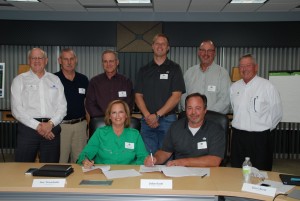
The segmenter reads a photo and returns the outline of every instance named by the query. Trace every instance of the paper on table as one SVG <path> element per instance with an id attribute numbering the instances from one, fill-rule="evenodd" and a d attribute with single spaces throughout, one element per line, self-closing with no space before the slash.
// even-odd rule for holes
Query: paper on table
<path id="1" fill-rule="evenodd" d="M 158 172 L 156 171 L 160 172 L 162 171 L 162 167 L 165 167 L 165 165 L 156 165 L 149 167 L 142 165 L 141 164 L 139 172 L 143 173 L 148 172 Z"/>
<path id="2" fill-rule="evenodd" d="M 295 187 L 294 185 L 285 185 L 281 182 L 274 181 L 270 180 L 264 180 L 264 181 L 257 184 L 257 185 L 266 184 L 270 185 L 270 187 L 276 188 L 276 194 L 281 193 L 285 193 Z"/>
<path id="3" fill-rule="evenodd" d="M 192 168 L 180 166 L 171 166 L 169 167 L 162 167 L 162 171 L 166 176 L 171 177 L 176 177 L 193 176 L 201 176 L 205 175 L 209 176 L 210 174 L 210 169 L 208 168 Z"/>
<path id="4" fill-rule="evenodd" d="M 140 173 L 133 169 L 128 169 L 130 170 L 118 170 L 106 171 L 102 173 L 106 176 L 107 179 L 122 178 L 130 177 L 141 176 L 141 174 Z"/>
<path id="5" fill-rule="evenodd" d="M 106 166 L 93 166 L 89 169 L 82 167 L 82 171 L 84 172 L 88 172 L 96 169 L 100 169 L 103 171 L 101 172 L 109 171 L 110 170 L 110 166 L 108 165 Z"/>

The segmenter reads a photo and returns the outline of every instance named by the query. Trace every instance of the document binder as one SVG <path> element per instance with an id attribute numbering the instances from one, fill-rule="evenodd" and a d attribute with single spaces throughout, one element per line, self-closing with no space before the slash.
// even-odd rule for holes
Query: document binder
<path id="1" fill-rule="evenodd" d="M 51 164 L 46 164 L 37 170 L 32 173 L 33 176 L 38 176 L 55 177 L 66 177 L 70 175 L 74 171 L 71 165 L 61 165 L 55 164 L 57 165 Z"/>

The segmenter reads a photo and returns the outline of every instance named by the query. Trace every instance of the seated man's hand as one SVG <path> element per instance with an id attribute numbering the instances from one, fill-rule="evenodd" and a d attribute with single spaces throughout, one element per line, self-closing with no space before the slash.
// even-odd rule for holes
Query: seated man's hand
<path id="1" fill-rule="evenodd" d="M 155 157 L 151 157 L 149 154 L 149 157 L 148 155 L 144 161 L 144 165 L 148 167 L 154 166 L 156 162 L 157 161 Z"/>

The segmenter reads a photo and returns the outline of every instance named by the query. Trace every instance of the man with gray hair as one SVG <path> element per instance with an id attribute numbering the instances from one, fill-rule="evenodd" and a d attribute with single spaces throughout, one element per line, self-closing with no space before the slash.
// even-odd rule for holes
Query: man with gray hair
<path id="1" fill-rule="evenodd" d="M 133 85 L 130 79 L 118 73 L 117 70 L 119 64 L 118 53 L 112 50 L 107 50 L 102 53 L 102 65 L 105 72 L 94 77 L 90 81 L 89 86 L 87 91 L 86 102 L 86 109 L 90 116 L 92 123 L 92 119 L 98 117 L 104 117 L 106 109 L 109 103 L 114 100 L 122 100 L 126 102 L 129 106 L 131 111 L 133 107 Z M 94 131 L 90 128 L 90 138 Z"/>
<path id="2" fill-rule="evenodd" d="M 16 162 L 34 162 L 39 151 L 39 161 L 45 163 L 59 163 L 60 147 L 60 134 L 61 130 L 60 123 L 66 114 L 67 108 L 67 104 L 64 92 L 64 88 L 59 78 L 53 74 L 46 71 L 45 68 L 48 62 L 47 54 L 41 48 L 34 48 L 28 52 L 28 60 L 30 67 L 30 71 L 21 74 L 14 78 L 11 87 L 11 102 L 12 114 L 18 121 L 17 145 L 15 159 Z"/>
<path id="3" fill-rule="evenodd" d="M 242 164 L 246 157 L 250 157 L 253 166 L 261 170 L 271 171 L 272 169 L 273 158 L 274 136 L 272 130 L 274 130 L 281 119 L 283 114 L 282 109 L 282 105 L 279 93 L 272 83 L 268 80 L 257 76 L 258 66 L 254 58 L 250 53 L 241 57 L 239 61 L 239 68 L 242 79 L 236 82 L 231 86 L 230 91 L 231 104 L 233 109 L 232 133 L 231 154 L 231 167 L 242 167 Z"/>

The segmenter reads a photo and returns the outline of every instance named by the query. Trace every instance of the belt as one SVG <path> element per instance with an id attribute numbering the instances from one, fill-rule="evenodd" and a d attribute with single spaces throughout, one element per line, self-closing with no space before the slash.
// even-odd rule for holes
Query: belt
<path id="1" fill-rule="evenodd" d="M 63 120 L 62 123 L 65 124 L 73 124 L 78 123 L 82 121 L 86 120 L 86 117 L 81 117 L 81 118 L 69 120 Z"/>
<path id="2" fill-rule="evenodd" d="M 162 117 L 166 117 L 170 115 L 177 114 L 173 112 L 168 112 L 170 113 L 165 113 L 167 114 L 160 116 Z"/>
<path id="3" fill-rule="evenodd" d="M 51 119 L 49 118 L 33 118 L 36 120 L 40 122 L 47 122 Z"/>

